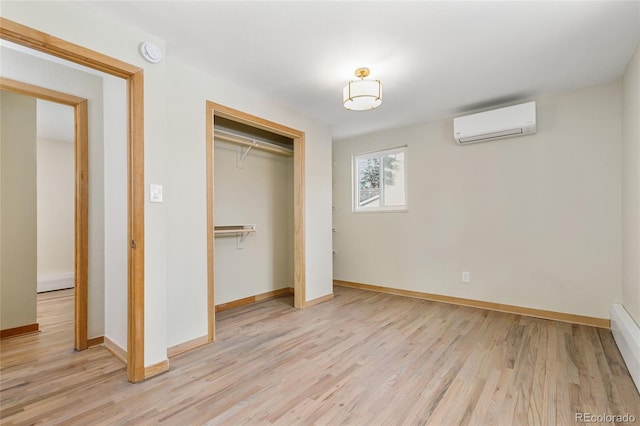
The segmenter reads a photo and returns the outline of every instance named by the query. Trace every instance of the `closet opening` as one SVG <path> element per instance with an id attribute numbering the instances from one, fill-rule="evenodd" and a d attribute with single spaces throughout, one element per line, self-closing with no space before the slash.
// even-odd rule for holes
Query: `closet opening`
<path id="1" fill-rule="evenodd" d="M 215 340 L 215 312 L 267 299 L 293 294 L 293 307 L 301 309 L 305 307 L 304 264 L 304 133 L 212 102 L 207 102 L 207 213 L 209 342 Z"/>

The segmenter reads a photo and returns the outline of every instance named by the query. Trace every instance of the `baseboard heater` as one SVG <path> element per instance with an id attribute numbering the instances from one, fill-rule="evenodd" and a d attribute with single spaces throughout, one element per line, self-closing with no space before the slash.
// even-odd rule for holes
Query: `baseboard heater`
<path id="1" fill-rule="evenodd" d="M 38 277 L 37 286 L 37 292 L 39 293 L 58 290 L 74 288 L 75 284 L 75 277 L 73 272 L 54 275 L 42 276 Z"/>
<path id="2" fill-rule="evenodd" d="M 638 391 L 640 392 L 640 327 L 635 322 L 623 306 L 619 304 L 612 304 L 610 309 L 611 323 L 611 328 L 614 339 L 622 355 L 626 365 Z"/>

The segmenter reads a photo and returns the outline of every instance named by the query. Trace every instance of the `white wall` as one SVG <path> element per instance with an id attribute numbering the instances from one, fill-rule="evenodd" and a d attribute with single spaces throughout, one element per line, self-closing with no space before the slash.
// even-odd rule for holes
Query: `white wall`
<path id="1" fill-rule="evenodd" d="M 331 261 L 331 140 L 327 126 L 279 106 L 251 91 L 199 71 L 171 58 L 168 51 L 169 77 L 169 158 L 169 184 L 166 192 L 168 211 L 168 279 L 168 341 L 170 346 L 207 334 L 206 225 L 206 100 L 212 101 L 305 132 L 306 148 L 305 167 L 306 177 L 305 222 L 306 244 L 306 299 L 310 300 L 332 293 Z"/>
<path id="2" fill-rule="evenodd" d="M 105 238 L 104 242 L 105 286 L 104 302 L 105 310 L 105 336 L 123 349 L 127 350 L 128 286 L 128 215 L 127 134 L 126 103 L 126 80 L 115 78 L 103 78 L 104 143 L 104 156 Z"/>
<path id="3" fill-rule="evenodd" d="M 89 291 L 88 328 L 89 338 L 105 335 L 126 350 L 127 344 L 127 233 L 126 81 L 106 75 L 92 74 L 2 47 L 3 62 L 2 69 L 3 76 L 82 97 L 88 99 L 89 143 Z M 43 220 L 38 243 L 39 261 L 43 270 L 39 272 L 39 286 L 72 280 L 73 276 L 74 224 L 74 150 L 72 141 L 66 145 L 67 156 L 50 161 L 43 157 L 43 167 L 52 168 L 52 176 L 39 176 L 39 181 L 44 186 L 38 194 L 42 199 L 38 208 L 69 210 L 65 215 L 71 222 L 64 225 L 46 226 L 48 213 L 39 216 L 39 227 Z M 59 191 L 63 183 L 58 180 L 64 177 L 71 184 L 66 189 L 67 203 L 60 203 L 53 191 Z M 63 254 L 67 267 L 51 264 L 54 255 L 59 263 Z M 48 146 L 61 145 L 59 141 L 47 141 Z M 61 151 L 62 147 L 58 147 L 55 152 Z"/>
<path id="4" fill-rule="evenodd" d="M 56 64 L 49 61 L 10 49 L 1 47 L 0 75 L 12 79 L 74 95 L 88 99 L 89 141 L 89 268 L 88 275 L 89 285 L 88 308 L 88 338 L 96 337 L 104 334 L 104 216 L 104 167 L 102 78 L 72 69 L 60 64 Z"/>
<path id="5" fill-rule="evenodd" d="M 145 203 L 145 365 L 151 365 L 166 359 L 166 347 L 207 334 L 206 271 L 206 218 L 205 101 L 210 100 L 306 132 L 305 168 L 307 196 L 305 200 L 306 298 L 310 300 L 332 293 L 331 270 L 331 137 L 327 126 L 280 106 L 248 89 L 203 73 L 181 63 L 166 48 L 164 41 L 140 30 L 114 22 L 77 2 L 3 2 L 1 16 L 144 68 L 145 160 L 146 199 L 150 183 L 165 185 L 165 202 L 161 204 Z M 165 59 L 159 64 L 148 64 L 138 55 L 137 46 L 145 40 L 155 42 L 165 53 Z"/>
<path id="6" fill-rule="evenodd" d="M 622 139 L 622 241 L 623 245 L 622 272 L 622 301 L 624 306 L 636 323 L 640 326 L 640 46 L 637 46 L 634 54 L 624 74 L 622 82 L 623 116 Z"/>
<path id="7" fill-rule="evenodd" d="M 152 65 L 144 61 L 138 53 L 138 45 L 145 40 L 153 42 L 165 50 L 164 41 L 134 28 L 123 26 L 87 8 L 80 2 L 3 2 L 0 13 L 4 17 L 135 65 L 144 69 L 145 165 L 146 197 L 148 201 L 148 183 L 163 184 L 166 177 L 167 153 L 166 67 L 164 62 Z M 157 204 L 152 206 L 147 201 L 145 210 L 145 365 L 153 365 L 166 359 L 166 253 L 166 218 L 164 204 Z M 98 210 L 104 213 L 104 205 Z M 104 269 L 100 273 L 104 278 Z"/>
<path id="8" fill-rule="evenodd" d="M 37 270 L 36 197 L 36 101 L 32 98 L 0 90 L 0 267 L 0 330 L 4 330 L 37 323 L 36 296 Z"/>
<path id="9" fill-rule="evenodd" d="M 37 221 L 38 257 L 37 261 L 38 271 L 38 291 L 48 291 L 60 288 L 69 288 L 74 286 L 74 226 L 75 178 L 74 145 L 73 141 L 60 141 L 38 137 L 37 142 Z M 66 125 L 74 126 L 73 107 L 67 107 L 71 110 L 70 120 Z M 64 281 L 64 286 L 50 286 Z"/>
<path id="10" fill-rule="evenodd" d="M 334 217 L 335 241 L 334 275 L 335 279 L 603 318 L 608 318 L 610 303 L 620 300 L 621 226 L 620 214 L 621 96 L 620 81 L 537 99 L 538 131 L 535 135 L 457 147 L 453 139 L 452 118 L 333 142 L 333 156 L 335 163 Z M 351 214 L 351 156 L 354 154 L 408 144 L 408 213 Z M 470 271 L 471 283 L 461 283 L 461 271 Z"/>
<path id="11" fill-rule="evenodd" d="M 288 287 L 293 287 L 293 244 L 293 163 L 291 158 L 253 150 L 245 157 L 242 168 L 236 167 L 236 160 L 241 146 L 217 142 L 215 146 L 214 180 L 215 186 L 215 225 L 255 224 L 257 232 L 247 236 L 242 243 L 242 249 L 238 249 L 236 235 L 215 237 L 215 301 L 216 305 Z"/>

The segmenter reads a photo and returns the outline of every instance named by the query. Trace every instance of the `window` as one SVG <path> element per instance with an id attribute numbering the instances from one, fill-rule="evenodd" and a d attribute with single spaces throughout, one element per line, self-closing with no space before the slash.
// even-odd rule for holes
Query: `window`
<path id="1" fill-rule="evenodd" d="M 387 150 L 355 155 L 353 157 L 353 212 L 386 211 L 403 211 L 407 210 L 406 195 L 406 146 Z"/>

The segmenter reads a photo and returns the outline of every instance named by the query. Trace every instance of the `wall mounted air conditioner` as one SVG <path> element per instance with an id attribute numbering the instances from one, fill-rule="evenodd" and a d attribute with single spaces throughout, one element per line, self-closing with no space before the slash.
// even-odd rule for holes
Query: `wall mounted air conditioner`
<path id="1" fill-rule="evenodd" d="M 489 141 L 503 138 L 527 135 L 536 133 L 536 103 L 535 101 L 526 103 L 478 113 L 453 119 L 454 129 L 454 137 L 457 143 L 461 145 L 473 143 Z"/>

